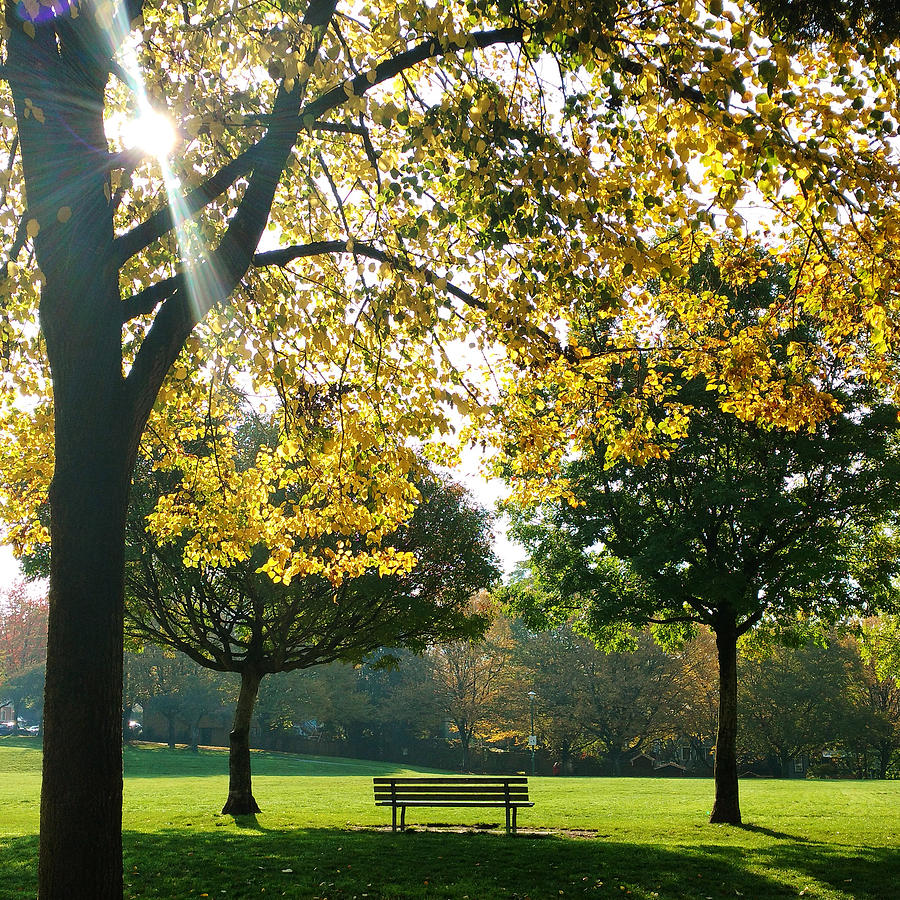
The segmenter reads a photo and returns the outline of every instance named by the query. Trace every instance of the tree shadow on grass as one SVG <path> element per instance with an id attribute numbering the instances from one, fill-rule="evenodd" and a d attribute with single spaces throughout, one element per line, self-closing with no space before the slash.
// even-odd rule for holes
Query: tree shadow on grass
<path id="1" fill-rule="evenodd" d="M 225 819 L 226 823 L 230 820 L 240 831 L 266 832 L 270 830 L 262 825 L 258 819 L 257 814 L 239 815 L 230 815 L 222 813 L 222 817 Z"/>
<path id="2" fill-rule="evenodd" d="M 814 841 L 802 836 L 789 834 L 766 827 L 745 823 L 737 826 L 731 826 L 747 832 L 764 835 L 778 840 L 795 842 L 798 844 L 823 844 L 819 841 Z"/>
<path id="3" fill-rule="evenodd" d="M 857 854 L 849 848 L 780 842 L 764 847 L 711 844 L 677 847 L 566 837 L 419 831 L 395 834 L 373 830 L 301 829 L 261 831 L 243 830 L 125 832 L 125 900 L 143 898 L 227 897 L 231 900 L 267 897 L 344 900 L 365 895 L 373 900 L 444 898 L 454 900 L 544 900 L 563 897 L 700 898 L 796 898 L 800 883 L 809 897 L 834 896 L 857 900 L 887 900 L 900 878 L 900 861 L 892 848 L 865 849 Z M 0 898 L 34 897 L 36 887 L 37 838 L 0 839 Z"/>
<path id="4" fill-rule="evenodd" d="M 820 872 L 825 880 L 856 900 L 882 900 L 884 880 L 874 881 L 878 867 L 887 863 L 888 852 L 875 852 L 860 865 L 852 886 L 842 883 L 840 852 L 818 854 L 816 848 L 775 845 L 767 850 L 767 867 L 759 866 L 759 849 L 720 845 L 680 848 L 585 839 L 437 832 L 393 833 L 373 830 L 300 829 L 262 832 L 126 833 L 126 898 L 175 898 L 203 894 L 237 899 L 275 895 L 302 900 L 318 897 L 343 900 L 367 894 L 369 898 L 449 898 L 453 900 L 544 900 L 564 896 L 599 897 L 631 893 L 631 898 L 734 898 L 738 892 L 749 899 L 796 897 L 796 878 Z M 781 881 L 787 868 L 789 883 Z"/>
<path id="5" fill-rule="evenodd" d="M 763 859 L 771 858 L 774 864 L 795 870 L 856 900 L 895 900 L 900 894 L 900 851 L 896 848 L 874 848 L 844 847 L 824 844 L 814 847 L 800 843 L 768 848 L 758 851 Z"/>
<path id="6" fill-rule="evenodd" d="M 632 897 L 694 897 L 702 884 L 702 896 L 733 897 L 736 883 L 747 897 L 778 897 L 788 895 L 769 879 L 740 871 L 740 858 L 728 858 L 598 841 L 466 833 L 309 830 L 304 829 L 251 835 L 230 833 L 184 835 L 179 832 L 127 836 L 128 858 L 173 862 L 153 869 L 141 883 L 129 878 L 128 898 L 197 896 L 200 892 L 239 899 L 270 895 L 306 900 L 315 897 L 346 900 L 365 894 L 370 898 L 443 898 L 479 900 L 539 900 L 560 895 L 587 897 L 631 890 Z M 170 875 L 180 859 L 183 868 L 176 879 Z"/>

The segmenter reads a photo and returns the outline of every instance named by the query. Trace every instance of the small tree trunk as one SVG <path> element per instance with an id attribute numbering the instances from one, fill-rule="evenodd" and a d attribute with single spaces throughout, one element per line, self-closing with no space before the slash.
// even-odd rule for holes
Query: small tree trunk
<path id="1" fill-rule="evenodd" d="M 792 777 L 791 757 L 785 752 L 780 754 L 779 755 L 779 759 L 782 777 L 786 779 Z"/>
<path id="2" fill-rule="evenodd" d="M 621 754 L 617 751 L 610 751 L 610 759 L 612 770 L 612 774 L 616 777 L 620 777 L 622 774 L 622 759 Z"/>
<path id="3" fill-rule="evenodd" d="M 740 825 L 742 821 L 740 813 L 736 750 L 737 726 L 737 630 L 734 618 L 718 623 L 715 630 L 719 669 L 719 697 L 718 720 L 714 773 L 715 799 L 709 822 Z"/>
<path id="4" fill-rule="evenodd" d="M 461 770 L 468 773 L 469 767 L 469 762 L 470 732 L 467 727 L 462 727 L 457 723 L 457 728 L 461 745 Z"/>
<path id="5" fill-rule="evenodd" d="M 229 771 L 229 795 L 221 813 L 233 815 L 250 815 L 261 811 L 252 795 L 249 735 L 252 715 L 262 677 L 252 669 L 245 669 L 241 674 L 241 687 L 230 738 Z"/>
<path id="6" fill-rule="evenodd" d="M 170 715 L 167 718 L 167 738 L 168 748 L 173 751 L 176 747 L 176 736 L 174 716 Z"/>
<path id="7" fill-rule="evenodd" d="M 878 778 L 882 780 L 887 779 L 890 761 L 894 747 L 892 742 L 888 741 L 881 741 L 879 749 L 879 762 L 878 766 L 879 772 Z"/>

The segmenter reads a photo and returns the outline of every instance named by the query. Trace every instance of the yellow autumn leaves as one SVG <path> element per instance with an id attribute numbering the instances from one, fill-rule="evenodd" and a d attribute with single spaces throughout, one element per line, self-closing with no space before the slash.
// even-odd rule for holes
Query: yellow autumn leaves
<path id="1" fill-rule="evenodd" d="M 309 102 L 344 84 L 345 103 L 322 119 L 305 121 L 272 205 L 268 243 L 286 247 L 333 241 L 341 252 L 299 256 L 287 265 L 251 272 L 228 306 L 198 325 L 159 395 L 143 450 L 156 465 L 184 473 L 184 484 L 161 502 L 149 523 L 162 540 L 186 537 L 186 558 L 193 566 L 239 559 L 256 542 L 270 547 L 267 571 L 281 581 L 319 572 L 336 582 L 355 572 L 412 565 L 390 550 L 390 530 L 407 518 L 417 497 L 407 481 L 414 446 L 449 461 L 454 430 L 468 417 L 470 437 L 502 448 L 497 465 L 527 491 L 543 496 L 566 488 L 555 481 L 562 459 L 601 436 L 613 455 L 650 459 L 686 428 L 690 412 L 674 394 L 675 377 L 703 377 L 724 408 L 741 417 L 793 428 L 808 427 L 834 411 L 818 375 L 835 364 L 894 384 L 891 348 L 896 347 L 897 177 L 888 122 L 896 109 L 897 53 L 868 59 L 851 48 L 786 48 L 755 29 L 749 11 L 717 3 L 599 4 L 529 4 L 523 12 L 527 49 L 473 51 L 470 35 L 512 24 L 464 4 L 370 3 L 325 35 L 318 59 L 304 62 L 309 34 L 275 9 L 226 3 L 185 24 L 167 7 L 146 8 L 137 47 L 149 94 L 180 115 L 185 144 L 173 166 L 184 191 L 192 190 L 260 139 L 280 80 L 296 82 Z M 27 486 L 5 494 L 7 535 L 24 547 L 51 466 L 45 363 L 36 325 L 38 272 L 25 261 L 1 282 L 4 340 L 9 344 L 1 453 L 22 486 L 15 450 L 25 446 L 41 460 Z M 731 283 L 750 283 L 778 265 L 790 273 L 790 288 L 756 321 L 736 325 L 724 294 L 688 285 L 690 270 L 707 251 Z M 155 161 L 110 173 L 118 233 L 127 232 L 163 205 L 167 188 Z M 135 295 L 178 271 L 178 246 L 170 233 L 127 260 L 119 273 L 124 296 Z M 22 260 L 47 222 L 26 214 L 22 174 L 14 160 L 0 185 L 18 215 L 0 208 L 0 229 L 13 247 L 24 215 Z M 191 226 L 204 244 L 215 248 L 246 188 L 240 177 L 206 206 Z M 247 460 L 236 443 L 239 404 L 252 405 L 281 442 Z M 376 67 L 434 37 L 447 52 L 375 87 Z M 122 331 L 126 373 L 158 310 L 128 320 Z M 816 321 L 818 343 L 789 338 L 796 310 Z M 625 398 L 619 389 L 624 365 L 640 373 L 640 390 Z M 110 82 L 110 113 L 131 103 L 127 86 Z M 0 118 L 7 147 L 14 142 L 14 121 Z M 538 40 L 553 48 L 564 69 L 553 67 Z M 66 205 L 52 214 L 64 225 L 73 214 Z M 389 262 L 363 254 L 371 246 Z M 783 358 L 771 348 L 784 338 Z"/>

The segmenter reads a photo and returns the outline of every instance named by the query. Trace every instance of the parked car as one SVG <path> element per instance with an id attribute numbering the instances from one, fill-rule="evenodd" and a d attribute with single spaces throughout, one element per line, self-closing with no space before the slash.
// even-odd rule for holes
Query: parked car
<path id="1" fill-rule="evenodd" d="M 14 733 L 16 729 L 16 723 L 13 721 L 5 721 L 0 723 L 0 736 L 5 735 L 9 735 Z"/>

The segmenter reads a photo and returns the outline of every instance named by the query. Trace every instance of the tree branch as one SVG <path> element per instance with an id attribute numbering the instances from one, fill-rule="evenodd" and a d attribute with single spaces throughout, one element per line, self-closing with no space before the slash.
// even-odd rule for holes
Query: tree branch
<path id="1" fill-rule="evenodd" d="M 250 173 L 265 150 L 265 137 L 221 168 L 215 175 L 183 197 L 180 202 L 180 215 L 186 220 L 190 219 L 229 188 L 238 179 Z M 171 203 L 169 203 L 142 223 L 115 240 L 113 250 L 113 261 L 119 267 L 130 258 L 176 227 Z"/>
<path id="2" fill-rule="evenodd" d="M 167 299 L 186 287 L 185 274 L 181 272 L 174 276 L 152 284 L 124 301 L 122 305 L 122 325 L 137 317 L 150 314 L 159 303 Z"/>
<path id="3" fill-rule="evenodd" d="M 140 437 L 162 383 L 192 330 L 211 308 L 227 299 L 244 276 L 267 223 L 274 197 L 297 136 L 296 124 L 305 86 L 294 82 L 289 90 L 283 80 L 276 94 L 269 128 L 261 141 L 255 146 L 259 159 L 255 161 L 252 177 L 218 247 L 208 257 L 185 273 L 183 287 L 174 288 L 157 314 L 139 350 L 124 384 L 133 418 L 129 451 L 132 458 L 136 457 Z M 317 56 L 327 24 L 318 21 L 326 5 L 330 10 L 329 17 L 333 14 L 336 0 L 312 0 L 309 9 L 317 20 L 304 23 L 314 25 L 314 38 L 306 53 L 306 64 L 311 66 Z"/>
<path id="4" fill-rule="evenodd" d="M 484 49 L 497 44 L 517 43 L 523 39 L 522 28 L 507 28 L 498 30 L 474 33 L 462 44 L 442 42 L 435 37 L 378 65 L 373 72 L 362 74 L 328 91 L 302 108 L 299 114 L 273 111 L 269 121 L 271 126 L 293 129 L 295 137 L 303 128 L 312 130 L 322 116 L 342 106 L 350 96 L 362 96 L 372 88 L 393 78 L 405 70 L 429 59 L 468 48 Z M 224 166 L 213 176 L 180 201 L 183 218 L 190 218 L 223 193 L 238 179 L 265 161 L 265 136 L 260 141 L 248 148 Z M 119 266 L 172 229 L 175 225 L 170 204 L 116 240 L 113 259 Z"/>
<path id="5" fill-rule="evenodd" d="M 253 267 L 279 266 L 283 267 L 294 260 L 328 254 L 343 253 L 357 254 L 401 269 L 408 272 L 417 271 L 416 267 L 406 261 L 391 255 L 369 244 L 340 240 L 307 243 L 255 254 L 252 260 Z M 488 306 L 479 299 L 447 281 L 445 290 L 468 306 L 486 311 Z M 420 268 L 428 284 L 435 284 L 440 278 L 432 271 L 426 268 Z"/>

